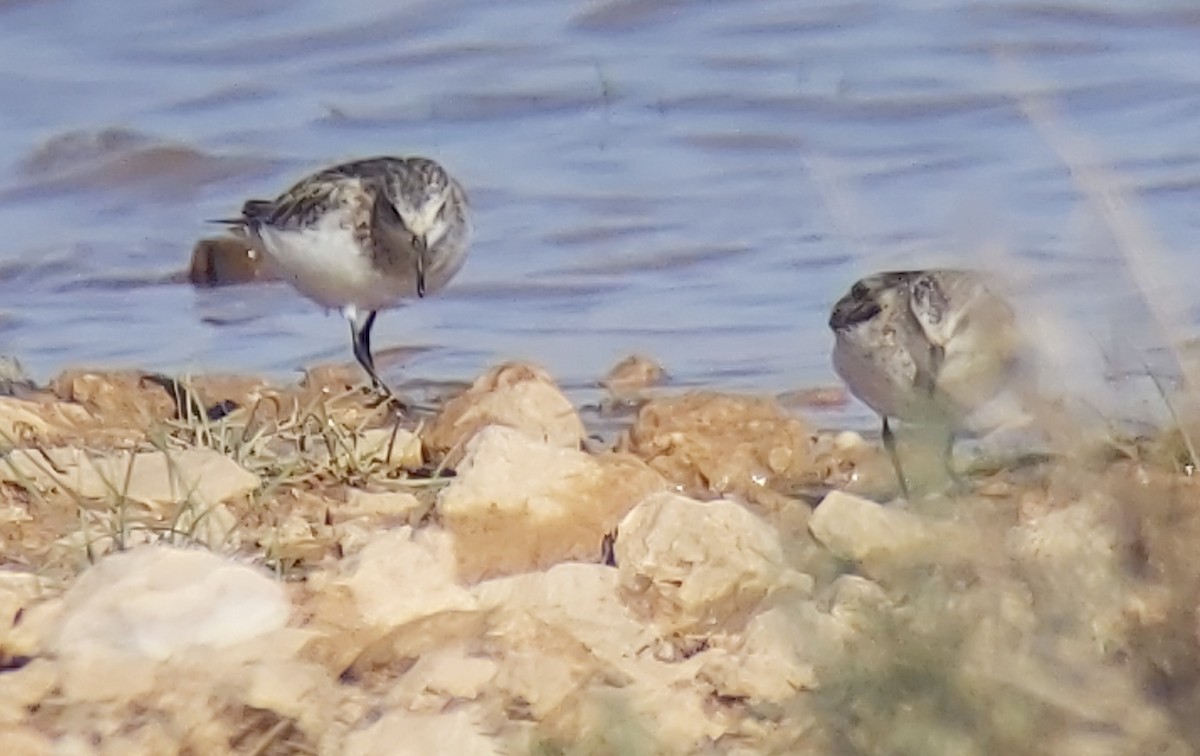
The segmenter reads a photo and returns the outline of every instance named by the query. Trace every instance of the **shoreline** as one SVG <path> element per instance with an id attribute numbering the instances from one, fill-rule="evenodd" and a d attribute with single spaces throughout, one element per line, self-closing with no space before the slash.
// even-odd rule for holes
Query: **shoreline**
<path id="1" fill-rule="evenodd" d="M 852 431 L 818 431 L 774 398 L 669 387 L 652 361 L 630 358 L 604 379 L 606 432 L 598 433 L 546 372 L 530 364 L 499 364 L 419 419 L 372 405 L 349 366 L 313 368 L 301 383 L 280 386 L 246 376 L 201 376 L 174 383 L 135 372 L 65 371 L 41 389 L 20 383 L 0 403 L 3 568 L 0 576 L 0 738 L 34 754 L 88 742 L 91 752 L 370 753 L 630 753 L 892 752 L 915 737 L 933 754 L 1001 743 L 1006 752 L 1083 753 L 1096 721 L 1108 723 L 1106 752 L 1183 752 L 1197 736 L 1188 723 L 1186 665 L 1198 659 L 1200 572 L 1190 554 L 1200 531 L 1195 482 L 1177 462 L 1180 443 L 1167 436 L 971 471 L 965 487 L 924 477 L 912 502 L 893 501 L 896 484 L 882 450 Z M 1164 674 L 1181 686 L 1176 697 L 1146 692 Z M 816 390 L 809 402 L 840 401 Z"/>

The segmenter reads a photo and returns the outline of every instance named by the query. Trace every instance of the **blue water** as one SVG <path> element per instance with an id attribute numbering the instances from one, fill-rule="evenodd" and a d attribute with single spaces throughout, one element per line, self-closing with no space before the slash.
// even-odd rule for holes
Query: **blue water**
<path id="1" fill-rule="evenodd" d="M 247 196 L 271 196 L 308 171 L 338 160 L 383 153 L 421 153 L 440 159 L 469 187 L 477 236 L 467 267 L 443 295 L 379 318 L 376 345 L 426 347 L 405 364 L 385 367 L 391 379 L 469 379 L 496 361 L 521 358 L 542 363 L 571 387 L 586 387 L 629 351 L 662 361 L 677 383 L 778 392 L 836 382 L 828 361 L 827 309 L 855 278 L 876 269 L 939 262 L 988 266 L 1019 275 L 1022 292 L 1037 295 L 1103 349 L 1150 346 L 1127 262 L 1152 251 L 1115 242 L 1062 156 L 1019 106 L 1032 95 L 1053 106 L 1062 126 L 1106 168 L 1165 256 L 1169 285 L 1188 293 L 1200 270 L 1193 247 L 1200 224 L 1200 6 L 1188 2 L 1082 2 L 933 0 L 840 2 L 783 0 L 695 3 L 671 1 L 351 2 L 0 0 L 0 346 L 43 380 L 68 365 L 265 373 L 284 379 L 313 362 L 350 359 L 347 326 L 279 284 L 199 291 L 177 281 L 195 240 L 214 231 L 204 219 L 230 215 Z M 1185 332 L 1195 324 L 1195 309 L 1171 313 Z"/>

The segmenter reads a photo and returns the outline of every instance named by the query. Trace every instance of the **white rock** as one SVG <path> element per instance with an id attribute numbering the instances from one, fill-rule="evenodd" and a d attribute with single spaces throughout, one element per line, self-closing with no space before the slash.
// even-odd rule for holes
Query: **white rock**
<path id="1" fill-rule="evenodd" d="M 562 628 L 590 650 L 599 660 L 630 673 L 640 663 L 635 658 L 641 649 L 649 647 L 657 639 L 654 631 L 632 615 L 618 597 L 618 575 L 616 570 L 599 564 L 563 563 L 544 572 L 530 573 L 486 581 L 474 587 L 473 592 L 482 606 L 491 612 L 494 630 L 505 637 L 515 638 L 527 633 L 522 628 L 529 623 Z"/>
<path id="2" fill-rule="evenodd" d="M 392 629 L 442 615 L 477 611 L 477 602 L 470 592 L 457 582 L 452 541 L 446 532 L 434 530 L 415 531 L 406 526 L 378 535 L 350 562 L 346 575 L 337 581 L 349 589 L 364 620 L 380 628 Z"/>
<path id="3" fill-rule="evenodd" d="M 704 634 L 717 630 L 737 631 L 767 596 L 780 587 L 797 585 L 804 577 L 787 569 L 777 531 L 739 504 L 722 500 L 702 502 L 675 494 L 656 492 L 636 506 L 620 524 L 615 547 L 623 598 L 637 615 L 654 623 L 664 634 Z"/>
<path id="4" fill-rule="evenodd" d="M 227 560 L 206 551 L 150 546 L 106 557 L 80 577 L 67 592 L 60 621 L 49 648 L 63 657 L 84 654 L 124 654 L 158 660 L 198 647 L 220 649 L 257 638 L 285 627 L 291 608 L 282 586 L 260 571 Z"/>
<path id="5" fill-rule="evenodd" d="M 755 702 L 784 703 L 798 692 L 815 688 L 817 683 L 813 665 L 807 661 L 802 636 L 797 630 L 795 620 L 784 608 L 774 607 L 753 617 L 729 649 L 717 647 L 703 652 L 704 662 L 699 676 L 712 684 L 718 696 L 745 698 Z"/>
<path id="6" fill-rule="evenodd" d="M 907 511 L 886 507 L 868 499 L 839 491 L 833 491 L 822 500 L 809 519 L 809 529 L 813 536 L 836 556 L 842 559 L 871 564 L 909 555 L 932 546 L 939 534 L 919 517 Z"/>

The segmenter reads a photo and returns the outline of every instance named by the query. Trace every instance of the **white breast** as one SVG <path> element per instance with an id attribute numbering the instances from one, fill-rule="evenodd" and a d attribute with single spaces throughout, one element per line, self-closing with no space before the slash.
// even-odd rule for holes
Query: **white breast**
<path id="1" fill-rule="evenodd" d="M 395 307 L 403 298 L 415 296 L 415 288 L 407 277 L 398 279 L 385 276 L 374 264 L 368 251 L 361 248 L 350 229 L 343 225 L 339 216 L 332 213 L 323 218 L 316 226 L 301 230 L 281 230 L 266 226 L 259 228 L 259 236 L 268 259 L 277 275 L 290 283 L 305 296 L 328 308 L 338 308 L 351 304 L 371 311 Z"/>

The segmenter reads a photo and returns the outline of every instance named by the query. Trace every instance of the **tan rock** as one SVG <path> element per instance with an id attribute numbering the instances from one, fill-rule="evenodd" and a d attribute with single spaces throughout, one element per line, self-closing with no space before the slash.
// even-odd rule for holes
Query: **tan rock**
<path id="1" fill-rule="evenodd" d="M 302 730 L 315 737 L 328 727 L 331 706 L 334 702 L 333 680 L 318 666 L 300 661 L 291 656 L 274 659 L 252 660 L 237 667 L 232 667 L 223 677 L 241 682 L 239 698 L 248 706 L 261 710 L 273 712 L 284 718 L 294 720 Z"/>
<path id="2" fill-rule="evenodd" d="M 0 480 L 21 484 L 30 484 L 42 490 L 66 490 L 88 499 L 111 500 L 125 499 L 159 510 L 163 505 L 189 503 L 205 507 L 246 495 L 260 486 L 259 478 L 232 460 L 210 449 L 198 448 L 167 452 L 118 452 L 102 457 L 93 457 L 81 449 L 66 447 L 42 450 L 16 449 L 0 465 Z"/>
<path id="3" fill-rule="evenodd" d="M 430 756 L 434 754 L 453 754 L 457 756 L 500 756 L 504 753 L 494 741 L 483 734 L 469 712 L 461 709 L 438 715 L 412 713 L 401 709 L 390 712 L 365 728 L 348 736 L 341 752 L 347 756 Z"/>
<path id="4" fill-rule="evenodd" d="M 349 518 L 362 517 L 379 518 L 392 527 L 406 524 L 415 525 L 426 512 L 429 507 L 412 493 L 405 491 L 367 491 L 360 489 L 350 489 L 347 494 L 347 500 L 344 507 L 339 508 L 338 513 L 341 518 Z"/>
<path id="5" fill-rule="evenodd" d="M 454 645 L 482 633 L 485 617 L 471 593 L 457 582 L 453 542 L 447 533 L 434 529 L 415 530 L 407 526 L 376 535 L 361 551 L 344 563 L 340 574 L 325 577 L 316 574 L 310 584 L 320 595 L 312 610 L 315 616 L 311 624 L 329 636 L 312 647 L 309 656 L 326 659 L 326 667 L 341 670 L 349 667 L 358 674 L 414 659 L 437 648 Z"/>
<path id="6" fill-rule="evenodd" d="M 33 727 L 16 724 L 8 725 L 0 724 L 0 741 L 3 745 L 6 756 L 49 756 L 54 753 L 63 753 L 56 750 L 56 743 L 49 735 L 40 732 Z"/>
<path id="7" fill-rule="evenodd" d="M 647 357 L 640 355 L 630 355 L 616 364 L 599 383 L 615 396 L 621 397 L 634 395 L 646 388 L 660 384 L 666 378 L 666 371 L 659 364 Z"/>
<path id="8" fill-rule="evenodd" d="M 463 394 L 449 401 L 425 436 L 426 443 L 435 456 L 444 456 L 448 467 L 457 467 L 467 444 L 480 430 L 491 425 L 499 425 L 517 429 L 532 438 L 553 446 L 578 449 L 585 435 L 585 429 L 577 411 L 545 371 L 535 366 L 518 363 L 506 363 L 490 370 L 482 376 Z"/>
<path id="9" fill-rule="evenodd" d="M 136 371 L 110 371 L 68 370 L 53 379 L 50 384 L 51 391 L 61 400 L 81 405 L 98 421 L 119 427 L 142 429 L 161 424 L 175 415 L 176 407 L 174 400 L 160 387 L 145 380 L 143 373 Z"/>
<path id="10" fill-rule="evenodd" d="M 46 659 L 34 659 L 19 669 L 7 670 L 4 674 L 4 684 L 0 686 L 0 733 L 6 723 L 16 724 L 26 720 L 30 710 L 52 694 L 59 685 L 59 671 L 55 663 Z M 0 737 L 0 744 L 5 742 Z"/>
<path id="11" fill-rule="evenodd" d="M 648 493 L 665 487 L 660 477 L 635 458 L 619 454 L 594 456 L 534 439 L 513 428 L 492 425 L 475 436 L 453 482 L 440 493 L 437 508 L 443 524 L 454 537 L 460 575 L 468 582 L 495 576 L 545 568 L 566 560 L 597 560 L 601 554 L 603 541 L 629 509 Z"/>
<path id="12" fill-rule="evenodd" d="M 4 445 L 14 444 L 26 437 L 45 438 L 51 427 L 39 410 L 42 405 L 35 402 L 0 396 L 0 442 L 8 442 Z"/>
<path id="13" fill-rule="evenodd" d="M 803 422 L 788 413 L 773 399 L 697 392 L 678 397 L 653 400 L 642 407 L 620 447 L 646 460 L 650 466 L 681 487 L 683 493 L 704 499 L 731 493 L 773 508 L 781 505 L 780 494 L 787 495 L 800 486 L 821 482 L 821 475 L 812 462 L 812 436 Z"/>
<path id="14" fill-rule="evenodd" d="M 93 417 L 84 407 L 74 404 L 49 400 L 28 400 L 9 397 L 0 397 L 0 445 L 7 447 L 25 441 L 32 441 L 40 443 L 55 443 L 67 437 L 77 437 L 79 428 L 85 429 L 94 424 Z"/>
<path id="15" fill-rule="evenodd" d="M 0 571 L 0 648 L 5 648 L 7 639 L 18 617 L 25 609 L 50 592 L 50 583 L 46 579 L 31 573 L 11 571 Z"/>
<path id="16" fill-rule="evenodd" d="M 639 504 L 620 522 L 615 547 L 623 599 L 636 615 L 656 625 L 664 635 L 705 635 L 718 631 L 738 631 L 769 595 L 782 587 L 799 587 L 808 580 L 787 569 L 777 531 L 742 506 L 725 500 L 703 502 L 670 493 L 654 493 Z"/>

